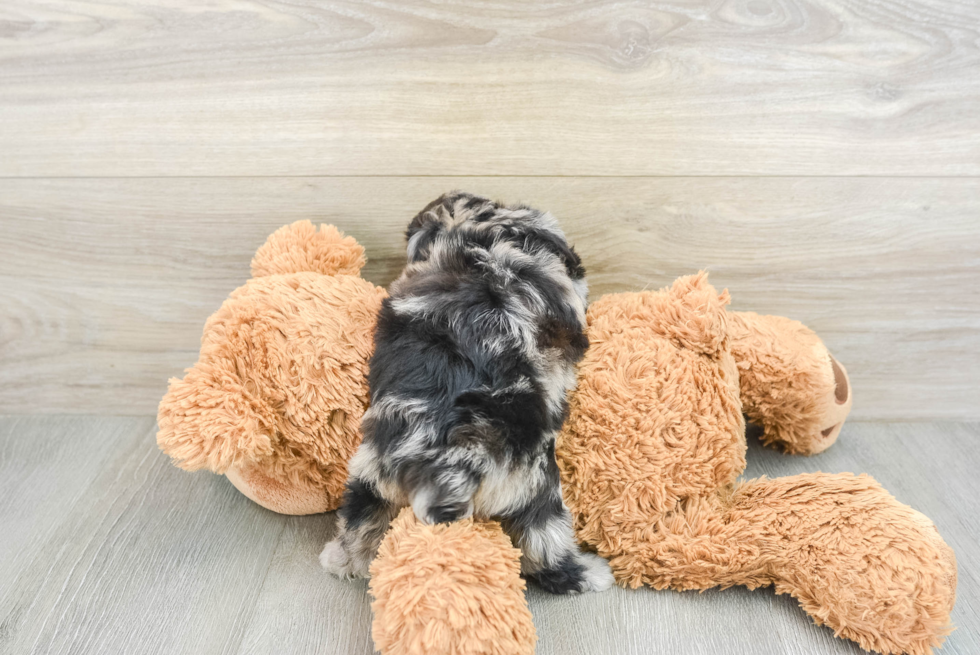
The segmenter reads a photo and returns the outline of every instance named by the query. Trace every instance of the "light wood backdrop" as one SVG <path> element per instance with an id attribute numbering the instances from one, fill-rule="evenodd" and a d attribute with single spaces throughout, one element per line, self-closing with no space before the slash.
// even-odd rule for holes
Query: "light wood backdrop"
<path id="1" fill-rule="evenodd" d="M 852 375 L 857 419 L 980 419 L 980 4 L 972 0 L 670 0 L 663 2 L 382 2 L 213 0 L 201 3 L 116 1 L 6 0 L 0 6 L 0 413 L 57 412 L 152 414 L 169 378 L 194 362 L 203 321 L 248 274 L 249 257 L 275 227 L 302 218 L 335 223 L 369 248 L 368 279 L 385 285 L 402 265 L 402 228 L 420 206 L 446 189 L 461 188 L 551 210 L 559 217 L 589 268 L 593 294 L 666 285 L 676 276 L 707 267 L 716 286 L 730 288 L 736 308 L 789 315 L 817 329 Z"/>

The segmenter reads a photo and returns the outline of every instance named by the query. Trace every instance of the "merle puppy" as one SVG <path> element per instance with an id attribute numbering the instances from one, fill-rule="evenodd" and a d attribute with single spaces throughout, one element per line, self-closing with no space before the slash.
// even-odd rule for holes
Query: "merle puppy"
<path id="1" fill-rule="evenodd" d="M 352 460 L 336 539 L 325 546 L 320 558 L 325 569 L 342 576 L 365 576 L 391 520 L 403 506 L 410 505 L 419 521 L 430 524 L 475 516 L 498 519 L 522 553 L 522 573 L 555 594 L 609 589 L 614 580 L 606 560 L 579 550 L 574 537 L 570 513 L 563 502 L 554 443 L 567 411 L 566 395 L 576 384 L 575 366 L 589 345 L 584 331 L 587 289 L 582 264 L 551 215 L 525 207 L 507 207 L 471 194 L 450 193 L 427 205 L 408 227 L 407 266 L 392 286 L 379 314 L 369 378 L 371 405 L 362 421 L 364 440 Z"/>

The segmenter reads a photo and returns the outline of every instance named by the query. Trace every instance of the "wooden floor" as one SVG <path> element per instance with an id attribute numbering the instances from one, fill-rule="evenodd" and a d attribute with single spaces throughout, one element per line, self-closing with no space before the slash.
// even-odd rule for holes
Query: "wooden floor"
<path id="1" fill-rule="evenodd" d="M 371 615 L 365 582 L 343 582 L 321 571 L 316 556 L 333 529 L 334 514 L 291 518 L 266 511 L 239 494 L 224 478 L 207 473 L 190 474 L 177 470 L 156 448 L 154 419 L 134 417 L 0 417 L 0 653 L 7 655 L 91 653 L 230 655 L 234 654 L 355 655 L 372 653 Z M 528 595 L 539 639 L 538 655 L 753 654 L 860 653 L 857 647 L 812 624 L 793 599 L 764 590 L 735 589 L 702 593 L 620 589 L 577 597 L 553 597 L 532 586 Z M 751 440 L 747 476 L 782 476 L 811 470 L 871 472 L 893 495 L 930 516 L 959 558 L 959 585 L 954 620 L 958 627 L 941 652 L 945 655 L 974 655 L 980 651 L 980 489 L 977 424 L 847 424 L 836 446 L 811 459 L 779 455 Z"/>

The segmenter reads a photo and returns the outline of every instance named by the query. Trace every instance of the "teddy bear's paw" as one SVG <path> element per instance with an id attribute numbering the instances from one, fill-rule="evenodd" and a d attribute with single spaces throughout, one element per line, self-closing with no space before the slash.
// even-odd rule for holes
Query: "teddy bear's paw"
<path id="1" fill-rule="evenodd" d="M 348 579 L 369 577 L 369 562 L 359 562 L 359 558 L 352 558 L 343 546 L 339 538 L 326 544 L 319 557 L 321 565 L 325 570 L 339 577 Z"/>
<path id="2" fill-rule="evenodd" d="M 584 569 L 580 586 L 580 591 L 584 593 L 591 592 L 599 592 L 607 590 L 612 587 L 615 582 L 609 563 L 601 557 L 592 553 L 587 553 L 583 552 L 578 555 L 577 559 Z"/>

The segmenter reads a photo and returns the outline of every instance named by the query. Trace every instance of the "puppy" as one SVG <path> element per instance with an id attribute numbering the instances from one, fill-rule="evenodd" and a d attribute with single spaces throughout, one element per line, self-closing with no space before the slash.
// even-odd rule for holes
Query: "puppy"
<path id="1" fill-rule="evenodd" d="M 605 590 L 614 582 L 606 560 L 578 550 L 569 511 L 563 501 L 555 455 L 555 439 L 567 413 L 566 394 L 576 386 L 575 366 L 589 346 L 584 332 L 587 291 L 583 266 L 552 216 L 526 207 L 508 207 L 465 193 L 449 193 L 429 204 L 412 220 L 407 232 L 407 266 L 389 290 L 379 314 L 369 376 L 371 406 L 362 419 L 363 441 L 350 463 L 349 477 L 338 521 L 339 535 L 325 546 L 320 558 L 324 568 L 338 575 L 365 577 L 390 522 L 401 508 L 410 504 L 418 520 L 431 525 L 472 516 L 498 519 L 522 553 L 522 573 L 553 594 Z"/>

